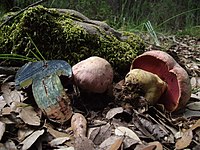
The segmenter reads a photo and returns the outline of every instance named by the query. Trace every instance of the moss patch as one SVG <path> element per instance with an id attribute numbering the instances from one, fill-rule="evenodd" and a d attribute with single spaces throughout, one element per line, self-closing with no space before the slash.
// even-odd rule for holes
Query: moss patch
<path id="1" fill-rule="evenodd" d="M 144 51 L 144 45 L 142 41 L 139 37 L 132 33 L 122 33 L 121 37 L 126 37 L 124 40 L 120 39 L 113 34 L 109 34 L 104 30 L 95 26 L 93 27 L 100 33 L 96 34 L 92 34 L 79 24 L 77 22 L 84 24 L 84 20 L 75 17 L 67 13 L 61 13 L 57 10 L 45 8 L 42 6 L 39 6 L 30 8 L 19 15 L 12 20 L 1 28 L 0 33 L 0 49 L 1 53 L 14 53 L 28 56 L 33 57 L 32 52 L 36 53 L 36 47 L 37 47 L 42 54 L 47 60 L 54 59 L 62 59 L 66 60 L 69 64 L 73 65 L 78 62 L 89 57 L 95 55 L 107 59 L 111 63 L 115 70 L 119 71 L 126 70 L 129 66 L 133 59 L 140 53 Z M 35 45 L 31 42 L 30 37 L 35 44 Z"/>

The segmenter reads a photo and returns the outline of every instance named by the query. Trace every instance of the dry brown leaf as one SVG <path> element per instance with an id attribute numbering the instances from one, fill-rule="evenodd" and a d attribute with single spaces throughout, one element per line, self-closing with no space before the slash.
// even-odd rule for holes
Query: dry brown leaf
<path id="1" fill-rule="evenodd" d="M 107 120 L 108 119 L 112 119 L 114 116 L 123 112 L 123 108 L 121 107 L 116 107 L 118 108 L 113 108 L 108 111 L 106 115 Z"/>
<path id="2" fill-rule="evenodd" d="M 7 150 L 7 149 L 1 142 L 0 144 L 0 149 L 3 150 Z"/>
<path id="3" fill-rule="evenodd" d="M 27 129 L 19 129 L 17 134 L 18 136 L 19 141 L 23 141 L 26 137 L 33 133 L 34 131 L 35 130 L 29 128 Z"/>
<path id="4" fill-rule="evenodd" d="M 37 114 L 34 110 L 35 109 L 31 106 L 28 106 L 24 107 L 19 107 L 16 109 L 16 113 L 17 112 L 20 114 L 16 117 L 19 117 L 26 123 L 30 125 L 37 126 L 41 125 L 40 124 L 40 119 Z"/>
<path id="5" fill-rule="evenodd" d="M 186 107 L 189 109 L 199 111 L 200 109 L 200 102 L 191 102 L 193 103 L 189 103 Z"/>
<path id="6" fill-rule="evenodd" d="M 100 149 L 109 149 L 112 145 L 113 144 L 117 141 L 121 139 L 123 137 L 115 136 L 117 135 L 113 135 L 103 141 L 99 146 Z"/>
<path id="7" fill-rule="evenodd" d="M 22 146 L 21 150 L 26 150 L 31 147 L 34 142 L 44 133 L 44 129 L 40 130 L 38 130 L 33 133 L 29 136 L 22 142 L 20 143 Z"/>
<path id="8" fill-rule="evenodd" d="M 82 136 L 80 137 L 76 137 L 75 140 L 74 146 L 75 150 L 95 150 L 95 146 L 93 142 L 86 137 Z"/>
<path id="9" fill-rule="evenodd" d="M 93 132 L 97 132 L 96 131 L 98 132 L 94 134 L 92 132 L 90 138 L 96 145 L 97 145 L 101 144 L 104 140 L 110 137 L 112 132 L 112 127 L 108 122 L 107 124 L 102 126 L 98 128 Z"/>
<path id="10" fill-rule="evenodd" d="M 121 146 L 123 142 L 124 137 L 121 137 L 115 141 L 108 150 L 118 150 Z"/>
<path id="11" fill-rule="evenodd" d="M 141 142 L 141 141 L 137 135 L 138 134 L 134 134 L 136 133 L 130 129 L 126 127 L 120 126 L 121 127 L 117 127 L 115 130 L 115 135 L 122 136 L 127 136 L 139 142 L 140 144 Z"/>
<path id="12" fill-rule="evenodd" d="M 163 147 L 161 143 L 157 141 L 152 142 L 148 143 L 149 146 L 156 146 L 155 149 L 152 150 L 163 150 Z"/>
<path id="13" fill-rule="evenodd" d="M 2 89 L 4 99 L 9 106 L 12 102 L 21 102 L 25 100 L 26 98 L 23 96 L 21 91 L 17 91 L 16 89 L 12 90 L 11 91 L 12 87 L 12 86 L 16 85 L 12 82 L 8 82 L 10 83 L 4 83 L 1 87 L 1 91 Z"/>
<path id="14" fill-rule="evenodd" d="M 62 144 L 67 141 L 71 139 L 68 137 L 58 137 L 60 138 L 56 138 L 49 142 L 49 143 L 52 147 L 55 146 Z"/>
<path id="15" fill-rule="evenodd" d="M 5 107 L 6 103 L 4 99 L 0 99 L 0 111 Z M 0 95 L 0 97 L 1 97 L 1 96 Z"/>
<path id="16" fill-rule="evenodd" d="M 4 107 L 2 110 L 1 114 L 4 115 L 9 115 L 11 112 L 12 111 L 10 107 Z"/>
<path id="17" fill-rule="evenodd" d="M 192 140 L 193 136 L 192 130 L 188 129 L 190 130 L 188 130 L 185 132 L 183 134 L 181 138 L 177 140 L 176 144 L 175 145 L 176 149 L 183 149 L 189 146 Z"/>
<path id="18" fill-rule="evenodd" d="M 200 127 L 200 119 L 198 119 L 196 123 L 193 125 L 192 126 L 190 129 L 193 130 L 199 127 Z"/>
<path id="19" fill-rule="evenodd" d="M 6 144 L 4 144 L 7 149 L 8 150 L 17 150 L 17 148 L 14 142 L 10 139 L 9 139 L 4 143 Z"/>
<path id="20" fill-rule="evenodd" d="M 5 131 L 5 127 L 6 127 L 5 123 L 1 122 L 0 123 L 0 142 Z"/>
<path id="21" fill-rule="evenodd" d="M 52 136 L 56 138 L 63 137 L 68 137 L 70 136 L 66 133 L 57 131 L 58 130 L 53 129 L 50 125 L 46 124 L 45 125 L 46 129 L 47 127 L 47 132 L 49 132 Z"/>

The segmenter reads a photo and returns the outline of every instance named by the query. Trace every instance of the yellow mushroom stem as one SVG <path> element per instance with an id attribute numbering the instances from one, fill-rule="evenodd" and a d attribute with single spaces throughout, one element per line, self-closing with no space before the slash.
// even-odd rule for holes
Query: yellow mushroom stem
<path id="1" fill-rule="evenodd" d="M 140 85 L 144 93 L 144 96 L 147 101 L 152 105 L 156 104 L 161 95 L 166 91 L 167 87 L 167 83 L 166 83 L 155 74 L 151 73 L 152 72 L 145 71 L 141 69 L 133 69 L 126 75 L 125 80 L 125 85 L 129 85 L 127 84 L 131 83 Z"/>

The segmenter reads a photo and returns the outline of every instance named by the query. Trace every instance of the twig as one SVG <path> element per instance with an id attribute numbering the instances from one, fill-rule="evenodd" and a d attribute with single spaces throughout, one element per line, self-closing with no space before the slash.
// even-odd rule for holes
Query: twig
<path id="1" fill-rule="evenodd" d="M 3 26 L 11 20 L 13 19 L 20 14 L 29 8 L 40 4 L 47 1 L 48 0 L 42 0 L 38 1 L 34 3 L 29 5 L 23 9 L 17 12 L 16 14 L 9 18 L 0 25 L 0 28 Z"/>

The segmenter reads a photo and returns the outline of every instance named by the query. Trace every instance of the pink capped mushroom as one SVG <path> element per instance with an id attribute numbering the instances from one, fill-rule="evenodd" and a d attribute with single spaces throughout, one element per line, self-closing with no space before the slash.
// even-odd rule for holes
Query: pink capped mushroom
<path id="1" fill-rule="evenodd" d="M 72 68 L 74 79 L 75 84 L 80 88 L 88 92 L 99 93 L 104 93 L 110 87 L 111 87 L 113 79 L 113 70 L 109 62 L 106 60 L 102 58 L 95 56 L 93 56 L 78 63 L 72 67 Z"/>
<path id="2" fill-rule="evenodd" d="M 166 91 L 162 94 L 158 101 L 158 103 L 162 103 L 168 111 L 174 111 L 179 109 L 185 106 L 191 95 L 191 88 L 190 81 L 189 77 L 187 73 L 170 55 L 165 52 L 156 50 L 154 50 L 146 52 L 139 56 L 132 62 L 131 69 L 141 69 L 152 73 L 157 75 L 162 80 L 167 83 L 167 87 Z"/>

